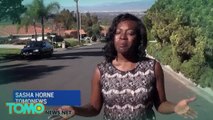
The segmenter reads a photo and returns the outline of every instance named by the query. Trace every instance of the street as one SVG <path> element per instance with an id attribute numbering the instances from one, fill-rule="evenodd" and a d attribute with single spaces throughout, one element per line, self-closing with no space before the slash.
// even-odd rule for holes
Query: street
<path id="1" fill-rule="evenodd" d="M 104 44 L 94 44 L 94 45 L 77 48 L 71 48 L 64 50 L 54 52 L 53 57 L 49 58 L 40 59 L 32 60 L 25 60 L 3 61 L 0 64 L 0 112 L 1 120 L 47 120 L 48 115 L 44 114 L 31 116 L 32 115 L 8 115 L 8 109 L 5 105 L 5 102 L 12 102 L 12 94 L 13 90 L 64 90 L 81 90 L 81 95 L 82 105 L 83 105 L 89 102 L 90 92 L 91 83 L 90 82 L 96 64 L 104 60 L 101 50 Z M 167 99 L 176 102 L 182 99 L 191 97 L 196 95 L 197 100 L 190 105 L 198 114 L 197 120 L 213 120 L 213 114 L 211 114 L 213 110 L 213 105 L 201 96 L 196 93 L 181 83 L 173 76 L 165 71 L 164 70 Z M 156 113 L 157 120 L 187 120 L 180 116 L 174 114 L 168 115 L 164 115 Z M 74 117 L 73 120 L 102 120 L 103 111 L 98 116 L 89 118 L 83 117 Z"/>

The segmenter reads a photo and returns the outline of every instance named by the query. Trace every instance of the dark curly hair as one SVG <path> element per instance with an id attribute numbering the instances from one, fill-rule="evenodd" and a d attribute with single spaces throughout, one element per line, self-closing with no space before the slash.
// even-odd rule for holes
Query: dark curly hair
<path id="1" fill-rule="evenodd" d="M 114 18 L 110 27 L 109 26 L 108 33 L 106 35 L 106 42 L 107 42 L 103 49 L 105 60 L 108 62 L 112 62 L 113 58 L 114 60 L 117 55 L 117 52 L 114 45 L 114 37 L 116 32 L 117 26 L 120 22 L 128 20 L 135 21 L 137 25 L 136 30 L 136 40 L 137 38 L 136 45 L 136 50 L 137 56 L 136 56 L 138 60 L 142 60 L 146 55 L 145 48 L 146 50 L 147 44 L 147 34 L 145 26 L 140 19 L 133 15 L 128 13 L 124 13 L 126 14 L 121 14 Z"/>

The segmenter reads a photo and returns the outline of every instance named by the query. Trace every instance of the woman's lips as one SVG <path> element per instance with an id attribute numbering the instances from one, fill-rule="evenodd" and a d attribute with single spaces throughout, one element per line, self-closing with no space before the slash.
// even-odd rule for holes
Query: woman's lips
<path id="1" fill-rule="evenodd" d="M 128 48 L 128 45 L 120 45 L 119 48 L 120 49 L 124 50 Z"/>
<path id="2" fill-rule="evenodd" d="M 129 45 L 125 44 L 122 44 L 118 47 L 123 47 L 121 48 L 126 47 Z"/>

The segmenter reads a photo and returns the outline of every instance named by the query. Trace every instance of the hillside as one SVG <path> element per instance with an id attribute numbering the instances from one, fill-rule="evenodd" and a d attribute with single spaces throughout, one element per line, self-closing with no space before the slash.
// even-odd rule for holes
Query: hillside
<path id="1" fill-rule="evenodd" d="M 149 45 L 148 51 L 163 63 L 172 66 L 174 70 L 182 72 L 186 76 L 192 79 L 192 81 L 199 85 L 203 87 L 211 87 L 213 90 L 213 32 L 212 34 L 213 28 L 213 14 L 212 10 L 213 6 L 213 0 L 158 0 L 148 11 L 144 20 L 148 29 L 150 34 L 149 39 L 156 40 L 157 44 L 153 43 Z"/>

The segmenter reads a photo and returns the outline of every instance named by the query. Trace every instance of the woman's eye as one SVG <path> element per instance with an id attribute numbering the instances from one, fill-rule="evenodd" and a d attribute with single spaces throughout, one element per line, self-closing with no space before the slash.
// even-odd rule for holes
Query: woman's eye
<path id="1" fill-rule="evenodd" d="M 135 35 L 135 32 L 133 31 L 128 31 L 127 34 L 130 35 Z"/>
<path id="2" fill-rule="evenodd" d="M 116 34 L 120 34 L 120 31 L 116 31 L 115 35 Z"/>

